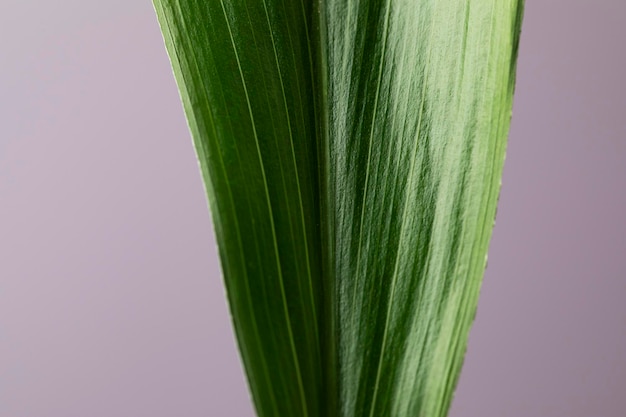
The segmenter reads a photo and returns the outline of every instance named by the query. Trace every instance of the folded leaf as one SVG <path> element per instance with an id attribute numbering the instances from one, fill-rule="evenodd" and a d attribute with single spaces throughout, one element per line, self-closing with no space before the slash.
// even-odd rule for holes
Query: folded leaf
<path id="1" fill-rule="evenodd" d="M 512 103 L 515 64 L 523 5 L 520 0 L 154 0 L 206 185 L 233 320 L 254 403 L 260 416 L 351 417 L 446 416 L 458 377 L 475 311 L 495 214 Z"/>

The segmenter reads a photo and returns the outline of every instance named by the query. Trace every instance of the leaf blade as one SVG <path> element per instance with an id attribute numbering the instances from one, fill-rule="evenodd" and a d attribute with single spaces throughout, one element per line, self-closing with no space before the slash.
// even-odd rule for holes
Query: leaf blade
<path id="1" fill-rule="evenodd" d="M 234 1 L 154 0 L 191 130 L 209 198 L 233 321 L 255 404 L 260 416 L 445 416 L 459 372 L 477 300 L 496 204 L 511 106 L 522 0 L 422 0 L 341 0 L 289 2 L 284 0 Z"/>

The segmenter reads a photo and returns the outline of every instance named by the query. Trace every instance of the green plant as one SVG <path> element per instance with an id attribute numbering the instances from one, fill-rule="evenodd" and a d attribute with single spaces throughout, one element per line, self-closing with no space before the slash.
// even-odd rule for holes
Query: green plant
<path id="1" fill-rule="evenodd" d="M 154 0 L 200 163 L 213 218 L 232 316 L 253 399 L 259 416 L 318 417 L 446 416 L 459 373 L 477 303 L 497 203 L 514 87 L 514 73 L 523 2 L 517 0 Z"/>

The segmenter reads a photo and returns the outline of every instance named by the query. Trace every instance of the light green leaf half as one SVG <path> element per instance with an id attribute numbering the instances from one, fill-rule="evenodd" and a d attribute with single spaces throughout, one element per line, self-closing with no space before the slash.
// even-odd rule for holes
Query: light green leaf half
<path id="1" fill-rule="evenodd" d="M 257 412 L 261 417 L 438 417 L 446 415 L 459 374 L 476 306 L 495 214 L 512 103 L 515 63 L 524 1 L 520 0 L 154 0 L 206 185 L 235 329 Z"/>

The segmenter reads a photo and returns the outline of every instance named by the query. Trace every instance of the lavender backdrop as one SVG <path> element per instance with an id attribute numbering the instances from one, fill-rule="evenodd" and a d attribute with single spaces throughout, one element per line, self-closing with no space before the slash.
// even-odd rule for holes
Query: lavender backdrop
<path id="1" fill-rule="evenodd" d="M 247 416 L 253 415 L 232 335 L 205 198 L 183 114 L 151 5 L 148 0 L 66 1 L 2 0 L 0 19 L 0 417 Z M 622 0 L 529 0 L 523 31 L 514 114 L 500 205 L 480 307 L 451 417 L 621 417 L 626 415 L 626 132 L 626 3 Z"/>

